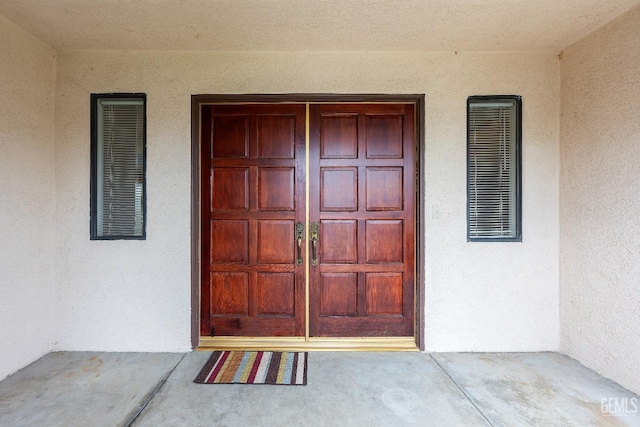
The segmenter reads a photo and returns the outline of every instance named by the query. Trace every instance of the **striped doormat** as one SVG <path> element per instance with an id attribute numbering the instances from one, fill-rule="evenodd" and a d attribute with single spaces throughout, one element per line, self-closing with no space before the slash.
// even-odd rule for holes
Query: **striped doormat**
<path id="1" fill-rule="evenodd" d="M 267 384 L 290 385 L 307 385 L 307 352 L 274 352 L 252 351 L 215 351 L 209 359 L 194 381 L 195 383 L 210 384 Z"/>

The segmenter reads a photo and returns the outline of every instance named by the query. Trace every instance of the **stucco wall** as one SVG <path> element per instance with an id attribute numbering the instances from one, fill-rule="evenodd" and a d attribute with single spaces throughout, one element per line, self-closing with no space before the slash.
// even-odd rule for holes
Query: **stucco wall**
<path id="1" fill-rule="evenodd" d="M 55 51 L 0 16 L 0 237 L 0 330 L 0 380 L 49 351 L 52 345 L 54 294 L 54 268 L 53 255 L 55 234 L 53 116 L 53 107 L 55 68 Z"/>
<path id="2" fill-rule="evenodd" d="M 637 216 L 640 211 L 640 30 L 640 6 L 631 11 L 565 50 L 561 64 L 562 85 L 561 98 L 561 248 L 560 253 L 561 275 L 560 289 L 561 309 L 561 349 L 566 353 L 599 372 L 636 392 L 640 392 L 640 223 Z"/>
<path id="3" fill-rule="evenodd" d="M 59 350 L 184 350 L 190 347 L 190 94 L 215 93 L 426 93 L 426 201 L 428 208 L 423 220 L 426 231 L 426 344 L 428 351 L 479 350 L 507 351 L 556 350 L 559 344 L 558 282 L 559 60 L 551 53 L 506 54 L 404 53 L 291 53 L 105 52 L 73 51 L 59 55 L 56 112 L 57 269 Z M 148 237 L 146 241 L 89 241 L 89 96 L 90 92 L 147 92 L 148 98 Z M 466 243 L 465 170 L 466 97 L 483 94 L 518 94 L 523 96 L 524 138 L 523 243 Z M 431 205 L 440 205 L 441 219 L 431 218 Z"/>

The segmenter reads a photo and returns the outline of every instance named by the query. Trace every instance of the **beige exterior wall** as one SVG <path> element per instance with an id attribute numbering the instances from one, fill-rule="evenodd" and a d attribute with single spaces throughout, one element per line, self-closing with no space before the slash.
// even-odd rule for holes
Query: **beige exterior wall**
<path id="1" fill-rule="evenodd" d="M 426 236 L 426 347 L 433 351 L 510 351 L 557 350 L 559 345 L 558 260 L 559 92 L 559 60 L 551 53 L 498 54 L 411 53 L 284 53 L 119 52 L 71 51 L 59 55 L 55 123 L 57 222 L 56 259 L 59 302 L 55 323 L 59 332 L 57 348 L 63 350 L 176 351 L 190 348 L 190 98 L 191 94 L 252 93 L 426 93 L 425 153 L 427 211 L 422 219 Z M 146 241 L 89 241 L 89 95 L 93 92 L 145 92 L 148 96 L 148 236 Z M 467 95 L 516 94 L 523 96 L 524 137 L 523 142 L 523 243 L 466 243 L 465 119 Z M 440 206 L 441 219 L 432 219 L 432 205 Z"/>
<path id="2" fill-rule="evenodd" d="M 55 68 L 55 51 L 0 16 L 0 237 L 0 330 L 0 380 L 51 350 L 53 336 L 54 282 L 54 254 L 55 222 L 53 121 L 53 107 Z"/>
<path id="3" fill-rule="evenodd" d="M 639 286 L 640 270 L 640 157 L 640 6 L 636 8 L 565 50 L 562 61 L 561 156 L 561 248 L 560 253 L 561 275 L 560 287 L 562 351 L 635 392 L 640 392 L 640 290 Z"/>

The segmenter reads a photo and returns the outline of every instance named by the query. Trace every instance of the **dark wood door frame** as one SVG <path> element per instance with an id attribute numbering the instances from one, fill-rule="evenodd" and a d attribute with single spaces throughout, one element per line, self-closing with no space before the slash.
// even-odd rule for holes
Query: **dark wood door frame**
<path id="1" fill-rule="evenodd" d="M 191 104 L 192 124 L 191 165 L 191 339 L 193 349 L 198 346 L 200 335 L 200 231 L 200 106 L 205 104 L 246 103 L 371 103 L 379 102 L 392 103 L 411 103 L 415 105 L 416 158 L 418 178 L 416 189 L 416 263 L 415 316 L 416 320 L 415 331 L 416 344 L 420 350 L 424 350 L 424 337 L 425 275 L 424 270 L 425 238 L 424 227 L 421 221 L 425 211 L 424 182 L 425 174 L 424 165 L 425 147 L 424 140 L 425 96 L 421 94 L 404 94 L 400 95 L 386 94 L 253 94 L 231 95 L 192 95 Z"/>

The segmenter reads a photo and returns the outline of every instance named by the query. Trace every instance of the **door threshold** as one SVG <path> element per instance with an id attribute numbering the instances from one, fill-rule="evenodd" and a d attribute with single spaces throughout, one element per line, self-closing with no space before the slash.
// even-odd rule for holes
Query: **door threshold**
<path id="1" fill-rule="evenodd" d="M 342 337 L 338 338 L 321 337 L 304 339 L 304 337 L 233 337 L 229 336 L 213 337 L 201 336 L 196 350 L 200 351 L 223 350 L 231 350 L 278 351 L 366 351 L 370 352 L 381 351 L 400 351 L 407 352 L 419 350 L 413 337 Z"/>

